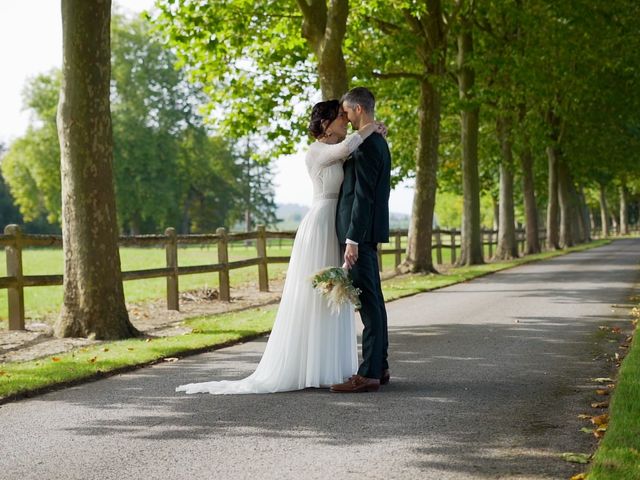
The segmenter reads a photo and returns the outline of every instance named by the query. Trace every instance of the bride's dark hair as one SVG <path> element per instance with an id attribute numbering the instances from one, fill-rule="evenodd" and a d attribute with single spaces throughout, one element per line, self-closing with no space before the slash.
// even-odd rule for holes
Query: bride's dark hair
<path id="1" fill-rule="evenodd" d="M 316 138 L 322 137 L 326 129 L 325 125 L 327 125 L 334 121 L 339 116 L 340 105 L 339 101 L 335 99 L 316 103 L 312 110 L 311 117 L 308 129 L 311 134 Z"/>

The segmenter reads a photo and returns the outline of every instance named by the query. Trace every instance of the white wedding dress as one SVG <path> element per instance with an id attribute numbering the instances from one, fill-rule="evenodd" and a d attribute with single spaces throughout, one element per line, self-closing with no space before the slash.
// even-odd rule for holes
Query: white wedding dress
<path id="1" fill-rule="evenodd" d="M 362 138 L 356 131 L 340 143 L 331 145 L 316 141 L 310 146 L 305 159 L 307 170 L 313 182 L 313 200 L 312 207 L 300 224 L 294 242 L 281 300 L 271 334 L 260 362 L 253 374 L 243 379 L 234 381 L 215 381 L 182 385 L 175 390 L 188 393 L 235 394 L 268 393 L 297 390 L 312 387 L 323 387 L 342 382 L 356 372 L 358 365 L 354 312 L 353 305 L 345 304 L 338 314 L 332 314 L 325 299 L 312 288 L 311 277 L 319 270 L 328 266 L 338 266 L 342 264 L 340 249 L 335 230 L 335 218 L 338 195 L 343 179 L 343 160 L 362 143 Z"/>

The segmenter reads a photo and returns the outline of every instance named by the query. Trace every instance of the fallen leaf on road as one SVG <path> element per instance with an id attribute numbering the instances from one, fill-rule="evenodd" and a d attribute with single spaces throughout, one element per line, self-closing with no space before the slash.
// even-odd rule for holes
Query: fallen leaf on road
<path id="1" fill-rule="evenodd" d="M 163 361 L 170 362 L 176 362 L 180 359 L 179 358 L 173 357 L 168 357 L 163 359 L 165 360 Z"/>
<path id="2" fill-rule="evenodd" d="M 561 458 L 567 462 L 585 464 L 589 462 L 590 458 L 590 454 L 578 453 L 566 452 L 561 454 Z"/>
<path id="3" fill-rule="evenodd" d="M 594 431 L 595 430 L 587 427 L 584 427 L 579 430 L 584 433 L 593 434 Z"/>
<path id="4" fill-rule="evenodd" d="M 578 418 L 583 419 L 589 419 L 593 418 L 593 416 L 588 414 L 580 414 L 579 413 Z"/>
<path id="5" fill-rule="evenodd" d="M 606 413 L 601 415 L 593 417 L 591 421 L 593 424 L 598 426 L 603 425 L 608 423 L 609 415 Z"/>
<path id="6" fill-rule="evenodd" d="M 586 474 L 584 473 L 581 473 L 574 475 L 569 479 L 572 480 L 585 480 L 586 478 Z"/>
<path id="7" fill-rule="evenodd" d="M 606 377 L 600 377 L 596 378 L 594 378 L 591 380 L 598 383 L 602 383 L 613 382 L 613 379 Z"/>
<path id="8" fill-rule="evenodd" d="M 609 406 L 609 402 L 607 401 L 603 401 L 605 402 L 595 402 L 591 403 L 591 407 L 594 408 L 606 408 Z"/>
<path id="9" fill-rule="evenodd" d="M 596 394 L 601 395 L 609 395 L 609 391 L 606 389 L 596 389 Z"/>
<path id="10" fill-rule="evenodd" d="M 602 431 L 598 429 L 593 432 L 595 438 L 600 439 L 604 437 L 605 431 Z"/>

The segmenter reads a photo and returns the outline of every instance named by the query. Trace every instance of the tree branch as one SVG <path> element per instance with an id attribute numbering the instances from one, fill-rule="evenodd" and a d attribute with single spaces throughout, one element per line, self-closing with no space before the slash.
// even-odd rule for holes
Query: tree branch
<path id="1" fill-rule="evenodd" d="M 312 43 L 314 50 L 315 49 L 324 36 L 325 31 L 327 24 L 327 6 L 325 0 L 310 0 L 310 4 L 307 0 L 296 0 L 297 3 L 304 17 L 302 26 L 303 30 L 303 36 Z"/>
<path id="2" fill-rule="evenodd" d="M 415 79 L 420 81 L 424 79 L 424 75 L 412 72 L 392 72 L 384 73 L 380 72 L 372 71 L 373 76 L 380 79 L 389 79 L 404 78 L 408 78 Z"/>
<path id="3" fill-rule="evenodd" d="M 371 22 L 378 25 L 381 31 L 386 34 L 392 34 L 402 30 L 402 27 L 393 23 L 386 21 L 376 17 L 370 16 L 365 16 L 366 19 Z"/>
<path id="4" fill-rule="evenodd" d="M 307 3 L 307 0 L 295 0 L 298 5 L 305 18 L 309 18 L 313 15 L 313 11 L 312 6 Z"/>
<path id="5" fill-rule="evenodd" d="M 413 31 L 418 37 L 422 38 L 426 38 L 426 34 L 420 21 L 415 17 L 407 10 L 405 9 L 403 13 L 409 25 Z"/>
<path id="6" fill-rule="evenodd" d="M 443 8 L 443 22 L 444 26 L 443 31 L 443 35 L 446 37 L 450 29 L 452 24 L 456 19 L 460 13 L 465 4 L 465 0 L 456 0 L 453 12 L 449 16 Z M 473 8 L 473 1 L 472 6 Z"/>
<path id="7" fill-rule="evenodd" d="M 324 35 L 326 42 L 332 44 L 332 48 L 341 50 L 344 37 L 346 33 L 346 26 L 348 14 L 349 13 L 348 0 L 334 0 L 332 3 L 327 15 L 327 20 Z"/>

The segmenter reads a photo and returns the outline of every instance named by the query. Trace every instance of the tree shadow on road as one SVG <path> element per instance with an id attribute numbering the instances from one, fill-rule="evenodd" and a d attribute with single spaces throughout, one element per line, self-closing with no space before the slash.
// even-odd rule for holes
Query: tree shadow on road
<path id="1" fill-rule="evenodd" d="M 638 276 L 636 252 L 609 259 L 606 267 L 572 268 L 593 260 L 583 252 L 553 259 L 545 266 L 537 263 L 474 281 L 471 286 L 455 286 L 427 294 L 441 304 L 461 301 L 448 295 L 464 290 L 465 296 L 498 292 L 496 305 L 481 305 L 491 310 L 480 325 L 465 318 L 434 324 L 405 318 L 402 327 L 390 327 L 392 382 L 377 394 L 341 395 L 318 389 L 267 395 L 185 395 L 174 391 L 179 384 L 241 378 L 251 373 L 260 359 L 266 339 L 232 349 L 222 350 L 157 366 L 39 397 L 32 402 L 63 404 L 66 417 L 62 432 L 89 441 L 108 437 L 124 443 L 133 439 L 150 446 L 182 444 L 183 440 L 212 446 L 210 462 L 228 462 L 225 442 L 241 448 L 248 462 L 264 454 L 251 446 L 266 439 L 277 450 L 281 444 L 302 446 L 311 456 L 337 446 L 347 459 L 356 452 L 367 452 L 363 462 L 377 461 L 374 472 L 381 478 L 423 475 L 427 478 L 567 478 L 584 468 L 560 461 L 561 452 L 591 452 L 595 446 L 591 436 L 579 431 L 586 424 L 576 416 L 581 412 L 594 413 L 589 402 L 596 400 L 594 378 L 612 376 L 612 363 L 605 360 L 617 350 L 617 337 L 598 325 L 611 325 L 612 318 L 602 306 L 628 295 L 630 279 Z M 501 312 L 500 297 L 513 295 L 525 302 L 534 299 L 534 308 Z M 557 304 L 567 304 L 569 308 L 554 308 L 554 316 L 531 314 L 542 296 Z M 627 248 L 623 241 L 600 249 L 597 256 L 600 262 L 611 249 Z M 73 415 L 78 410 L 93 412 L 92 420 L 84 423 Z M 417 301 L 411 315 L 432 315 Z M 322 458 L 327 472 L 342 458 Z M 589 306 L 577 314 L 569 304 Z"/>
<path id="2" fill-rule="evenodd" d="M 579 469 L 558 459 L 559 454 L 566 451 L 590 452 L 593 448 L 591 438 L 578 430 L 585 424 L 576 415 L 586 410 L 593 395 L 591 378 L 610 375 L 610 367 L 596 358 L 612 345 L 596 335 L 601 318 L 568 321 L 557 317 L 523 318 L 519 324 L 460 325 L 454 324 L 391 328 L 392 383 L 377 394 L 341 395 L 318 389 L 267 395 L 186 395 L 173 392 L 178 384 L 240 377 L 250 374 L 259 360 L 265 339 L 243 353 L 225 350 L 154 367 L 73 389 L 73 393 L 58 392 L 39 398 L 41 402 L 62 401 L 97 411 L 94 421 L 80 425 L 69 425 L 66 430 L 82 437 L 132 437 L 160 442 L 227 437 L 247 438 L 294 439 L 313 445 L 333 445 L 346 448 L 371 446 L 391 455 L 403 450 L 407 467 L 423 470 L 495 476 L 522 474 L 546 478 L 565 478 Z M 102 414 L 110 409 L 122 410 L 123 415 L 117 419 Z"/>

